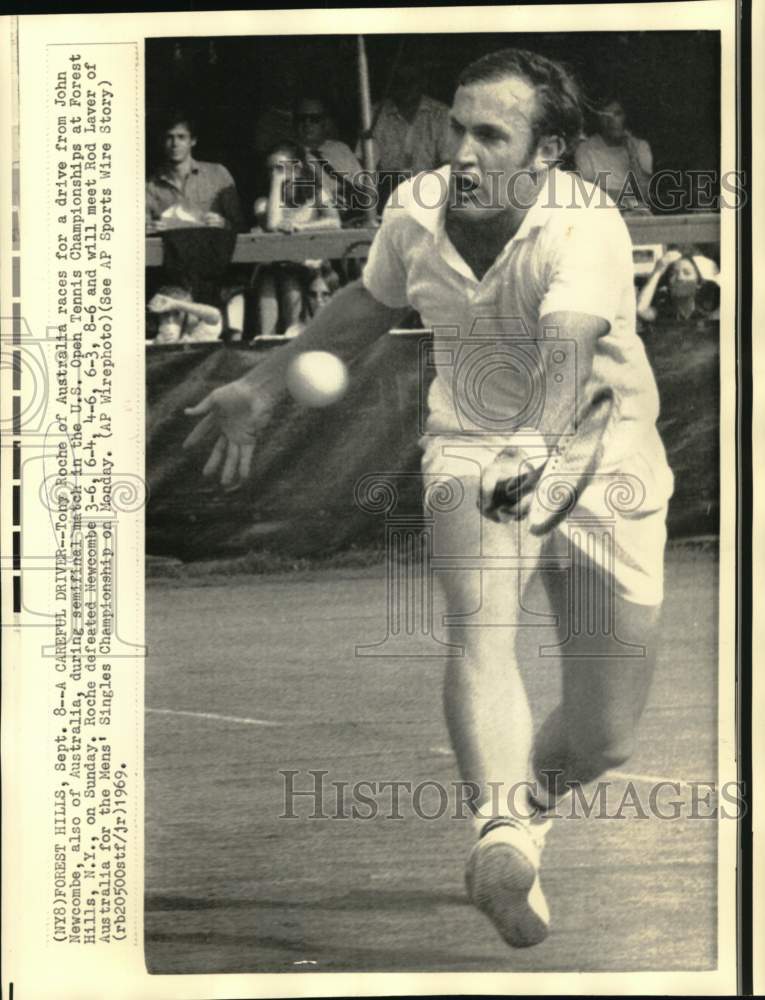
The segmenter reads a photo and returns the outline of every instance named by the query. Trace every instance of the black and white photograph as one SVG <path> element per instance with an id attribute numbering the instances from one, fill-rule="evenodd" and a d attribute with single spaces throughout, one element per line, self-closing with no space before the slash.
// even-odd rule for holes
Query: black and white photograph
<path id="1" fill-rule="evenodd" d="M 144 948 L 150 974 L 437 972 L 679 973 L 716 970 L 719 959 L 718 837 L 743 808 L 738 786 L 719 773 L 721 455 L 721 357 L 734 334 L 721 320 L 726 261 L 721 251 L 721 217 L 744 197 L 739 177 L 722 172 L 721 37 L 715 30 L 516 31 L 507 15 L 489 32 L 350 33 L 308 34 L 176 35 L 145 40 L 146 645 Z"/>
<path id="2" fill-rule="evenodd" d="M 61 9 L 0 15 L 0 301 L 0 603 L 2 659 L 2 992 L 11 1000 L 483 995 L 757 995 L 762 992 L 760 827 L 755 795 L 765 706 L 752 667 L 765 637 L 752 593 L 763 536 L 755 511 L 762 417 L 756 274 L 765 224 L 753 225 L 753 175 L 763 148 L 761 67 L 749 63 L 765 14 L 735 0 L 453 6 L 131 11 Z"/>

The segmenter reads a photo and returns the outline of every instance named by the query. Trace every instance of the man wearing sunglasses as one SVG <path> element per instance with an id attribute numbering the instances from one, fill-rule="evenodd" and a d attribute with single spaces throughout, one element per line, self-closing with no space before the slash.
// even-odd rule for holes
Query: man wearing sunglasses
<path id="1" fill-rule="evenodd" d="M 300 145 L 304 147 L 306 162 L 313 165 L 314 169 L 321 172 L 321 181 L 344 218 L 358 213 L 360 206 L 357 189 L 361 189 L 360 176 L 362 172 L 362 166 L 350 148 L 340 140 L 329 138 L 332 120 L 327 107 L 319 97 L 303 96 L 297 103 L 294 116 L 296 137 Z"/>

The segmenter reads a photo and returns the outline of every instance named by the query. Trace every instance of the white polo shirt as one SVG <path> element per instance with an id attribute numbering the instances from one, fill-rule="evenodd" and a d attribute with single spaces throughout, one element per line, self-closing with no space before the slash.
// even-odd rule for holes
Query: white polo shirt
<path id="1" fill-rule="evenodd" d="M 540 331 L 540 320 L 552 312 L 573 311 L 606 319 L 610 331 L 597 342 L 593 365 L 585 390 L 588 397 L 604 385 L 612 387 L 616 403 L 606 447 L 610 460 L 639 452 L 667 465 L 655 425 L 660 407 L 656 385 L 641 339 L 637 335 L 631 240 L 621 214 L 597 187 L 555 168 L 518 230 L 480 281 L 456 250 L 445 232 L 450 170 L 449 166 L 404 181 L 389 202 L 363 274 L 364 284 L 375 299 L 391 307 L 410 306 L 419 312 L 425 325 L 434 329 L 433 356 L 437 373 L 429 393 L 428 434 L 509 434 L 519 426 L 534 426 L 549 434 L 561 429 L 544 426 L 543 391 L 560 391 L 571 395 L 570 418 L 581 401 L 575 394 L 576 345 L 565 338 L 565 331 Z M 541 357 L 552 350 L 559 368 L 555 384 L 541 377 Z"/>

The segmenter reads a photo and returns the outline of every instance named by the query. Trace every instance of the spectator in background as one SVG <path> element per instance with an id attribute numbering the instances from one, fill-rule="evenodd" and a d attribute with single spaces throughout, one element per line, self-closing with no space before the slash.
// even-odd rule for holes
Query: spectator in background
<path id="1" fill-rule="evenodd" d="M 597 131 L 579 144 L 575 152 L 575 164 L 584 179 L 599 184 L 623 211 L 648 213 L 648 188 L 653 168 L 652 150 L 647 142 L 634 136 L 626 127 L 626 115 L 622 105 L 617 99 L 607 102 L 599 114 Z"/>
<path id="2" fill-rule="evenodd" d="M 222 316 L 218 309 L 209 305 L 193 301 L 189 290 L 179 286 L 163 286 L 150 300 L 147 306 L 148 311 L 156 318 L 157 332 L 152 342 L 159 345 L 180 342 L 206 342 L 218 340 L 222 330 Z"/>
<path id="3" fill-rule="evenodd" d="M 373 133 L 374 166 L 380 174 L 399 175 L 413 175 L 422 171 L 438 168 L 449 160 L 450 152 L 449 112 L 447 106 L 425 94 L 425 64 L 413 59 L 397 67 L 392 80 L 388 97 L 383 100 L 373 116 Z"/>
<path id="4" fill-rule="evenodd" d="M 295 132 L 298 142 L 302 147 L 305 161 L 314 171 L 344 220 L 348 220 L 358 213 L 363 186 L 362 166 L 350 148 L 343 142 L 329 137 L 331 118 L 326 105 L 320 97 L 304 96 L 298 100 L 295 110 Z"/>
<path id="5" fill-rule="evenodd" d="M 304 160 L 301 148 L 294 143 L 282 143 L 277 145 L 268 156 L 267 163 L 271 179 L 269 197 L 257 199 L 254 208 L 256 220 L 268 232 L 295 233 L 323 229 L 337 229 L 341 226 L 340 216 L 323 182 L 323 175 L 317 176 Z M 304 304 L 305 266 L 292 262 L 276 262 L 258 267 L 253 281 L 258 303 L 259 335 L 266 336 L 281 333 L 300 320 Z"/>
<path id="6" fill-rule="evenodd" d="M 267 106 L 255 120 L 252 144 L 257 164 L 264 163 L 269 151 L 282 142 L 295 141 L 294 118 L 295 102 L 298 94 L 299 80 L 295 68 L 286 58 L 271 66 L 265 62 L 261 68 L 263 75 L 263 92 Z"/>
<path id="7" fill-rule="evenodd" d="M 288 328 L 285 332 L 285 336 L 290 338 L 297 336 L 303 332 L 307 322 L 320 312 L 340 286 L 340 279 L 329 263 L 323 261 L 318 268 L 309 268 L 306 275 L 307 286 L 306 291 L 304 313 L 300 320 Z"/>
<path id="8" fill-rule="evenodd" d="M 340 227 L 340 218 L 327 187 L 323 171 L 317 176 L 305 160 L 302 149 L 293 142 L 282 142 L 270 151 L 267 162 L 270 178 L 269 197 L 256 199 L 254 210 L 256 222 L 269 232 L 281 231 L 286 233 Z"/>
<path id="9" fill-rule="evenodd" d="M 671 248 L 660 259 L 639 294 L 637 302 L 638 319 L 644 324 L 661 323 L 689 323 L 717 318 L 719 302 L 719 284 L 714 263 L 707 258 Z"/>
<path id="10" fill-rule="evenodd" d="M 255 119 L 251 143 L 255 162 L 258 166 L 258 174 L 254 179 L 256 192 L 261 192 L 268 188 L 268 179 L 260 168 L 264 167 L 268 155 L 279 143 L 298 141 L 295 125 L 295 107 L 303 91 L 301 76 L 294 62 L 294 52 L 278 48 L 264 55 L 260 67 L 260 99 L 263 109 Z M 333 136 L 338 132 L 334 120 L 330 119 L 327 125 L 327 135 Z"/>
<path id="11" fill-rule="evenodd" d="M 197 141 L 195 128 L 190 118 L 179 114 L 167 118 L 162 140 L 164 164 L 148 178 L 146 185 L 146 224 L 148 233 L 191 226 L 203 226 L 232 229 L 238 232 L 242 227 L 241 210 L 234 180 L 228 170 L 221 164 L 194 160 L 192 154 Z"/>

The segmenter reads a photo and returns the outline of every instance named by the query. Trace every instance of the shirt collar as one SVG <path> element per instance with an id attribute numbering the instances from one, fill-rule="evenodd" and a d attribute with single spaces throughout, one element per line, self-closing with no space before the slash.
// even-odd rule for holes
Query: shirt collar
<path id="1" fill-rule="evenodd" d="M 176 180 L 165 167 L 161 167 L 158 175 L 159 179 L 165 181 L 174 186 L 176 185 Z M 190 163 L 190 169 L 189 174 L 199 174 L 199 163 L 195 159 L 191 158 Z"/>
<path id="2" fill-rule="evenodd" d="M 556 203 L 556 199 L 560 197 L 560 183 L 564 176 L 555 166 L 547 170 L 547 175 L 534 201 L 525 214 L 517 231 L 507 244 L 524 239 L 544 225 Z"/>
<path id="3" fill-rule="evenodd" d="M 457 252 L 446 233 L 446 219 L 451 171 L 450 165 L 446 165 L 436 170 L 417 175 L 419 179 L 413 185 L 409 214 L 421 225 L 433 235 L 435 245 L 438 251 L 451 267 L 472 280 L 476 280 L 472 270 Z M 503 256 L 511 245 L 524 239 L 543 226 L 562 194 L 561 187 L 567 176 L 554 167 L 548 170 L 547 177 L 539 191 L 534 202 L 527 211 L 518 229 L 505 246 L 499 256 Z"/>

